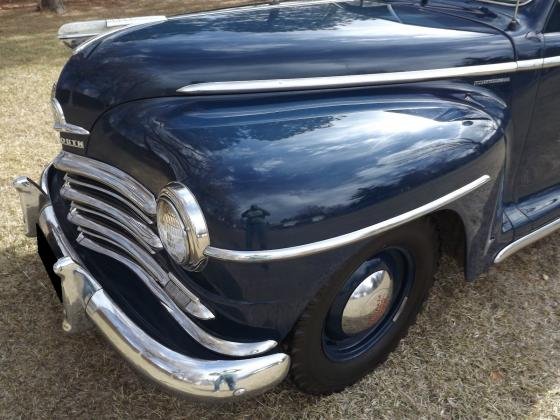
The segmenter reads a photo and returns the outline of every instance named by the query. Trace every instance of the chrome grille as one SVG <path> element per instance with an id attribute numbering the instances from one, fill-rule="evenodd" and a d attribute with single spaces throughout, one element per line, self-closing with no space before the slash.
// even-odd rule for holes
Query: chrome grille
<path id="1" fill-rule="evenodd" d="M 112 194 L 116 193 L 120 198 L 137 207 L 147 214 L 153 216 L 156 214 L 156 200 L 149 190 L 133 178 L 124 172 L 117 169 L 110 165 L 91 159 L 82 157 L 65 152 L 63 152 L 54 159 L 53 165 L 58 169 L 69 174 L 86 177 L 90 180 L 105 186 L 109 189 Z M 97 184 L 95 188 L 102 189 Z"/>
<path id="2" fill-rule="evenodd" d="M 108 202 L 73 188 L 66 182 L 60 190 L 61 197 L 71 202 L 71 209 L 70 214 L 80 214 L 84 216 L 88 215 L 111 222 L 117 225 L 133 237 L 151 253 L 163 248 L 162 244 L 158 236 L 143 221 L 112 205 Z"/>
<path id="3" fill-rule="evenodd" d="M 211 335 L 190 319 L 187 313 L 200 319 L 213 319 L 214 315 L 178 278 L 158 264 L 156 255 L 164 249 L 156 231 L 155 224 L 156 200 L 151 192 L 129 175 L 107 164 L 88 158 L 63 152 L 53 161 L 53 166 L 64 173 L 64 183 L 60 190 L 61 197 L 70 203 L 70 210 L 67 216 L 68 221 L 78 227 L 79 234 L 76 240 L 79 245 L 109 257 L 127 266 L 149 289 L 184 330 L 205 347 L 215 352 L 232 356 L 246 356 L 259 354 L 274 348 L 277 343 L 273 340 L 249 343 L 227 341 Z"/>

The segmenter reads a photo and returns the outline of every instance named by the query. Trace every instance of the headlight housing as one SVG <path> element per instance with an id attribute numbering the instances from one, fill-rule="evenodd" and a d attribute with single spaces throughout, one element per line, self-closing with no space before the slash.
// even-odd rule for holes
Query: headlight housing
<path id="1" fill-rule="evenodd" d="M 204 267 L 206 260 L 204 251 L 209 244 L 209 238 L 207 226 L 201 209 L 194 196 L 187 187 L 180 183 L 174 182 L 167 185 L 159 194 L 157 206 L 157 227 L 160 238 L 165 249 L 175 261 L 191 271 L 198 271 Z"/>

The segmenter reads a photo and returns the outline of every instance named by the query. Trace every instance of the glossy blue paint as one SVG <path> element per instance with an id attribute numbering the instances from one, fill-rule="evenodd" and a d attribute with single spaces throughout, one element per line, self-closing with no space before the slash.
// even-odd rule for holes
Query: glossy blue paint
<path id="1" fill-rule="evenodd" d="M 513 60 L 513 48 L 507 37 L 488 25 L 419 6 L 413 2 L 391 2 L 387 5 L 371 2 L 341 2 L 334 4 L 316 4 L 274 7 L 265 9 L 245 8 L 220 14 L 177 17 L 165 22 L 122 31 L 101 40 L 70 59 L 59 80 L 57 94 L 69 121 L 89 129 L 100 114 L 112 106 L 135 99 L 177 95 L 176 90 L 191 83 L 202 82 L 344 75 L 451 67 L 504 62 Z"/>
<path id="2" fill-rule="evenodd" d="M 365 227 L 416 207 L 463 185 L 468 177 L 472 181 L 481 175 L 472 171 L 458 182 L 431 186 L 430 182 L 462 170 L 467 163 L 477 161 L 503 138 L 505 111 L 500 99 L 471 87 L 472 104 L 454 102 L 454 95 L 464 94 L 462 85 L 437 87 L 434 83 L 429 89 L 433 94 L 416 96 L 405 88 L 358 90 L 340 93 L 314 93 L 303 96 L 257 96 L 253 98 L 166 98 L 132 102 L 118 107 L 101 117 L 92 132 L 88 155 L 121 168 L 138 179 L 156 193 L 171 180 L 178 180 L 188 185 L 198 199 L 208 223 L 213 246 L 243 250 L 282 248 L 325 239 Z M 253 205 L 266 211 L 264 232 L 247 232 L 252 216 L 244 217 Z M 432 191 L 424 200 L 411 199 L 422 186 Z M 391 199 L 411 204 L 387 206 Z"/>
<path id="3" fill-rule="evenodd" d="M 466 84 L 445 82 L 409 87 L 366 89 L 338 92 L 315 92 L 302 95 L 255 95 L 238 98 L 160 98 L 123 104 L 100 118 L 92 131 L 87 155 L 124 169 L 156 193 L 171 180 L 179 180 L 189 186 L 199 201 L 208 223 L 212 245 L 234 249 L 270 249 L 321 240 L 371 225 L 435 199 L 485 174 L 491 175 L 494 183 L 499 180 L 504 161 L 504 129 L 508 117 L 503 101 L 486 90 Z M 202 273 L 188 274 L 168 260 L 161 263 L 172 269 L 219 314 L 210 325 L 224 332 L 222 321 L 254 327 L 268 325 L 283 339 L 310 298 L 360 248 L 359 244 L 338 251 L 304 259 L 264 265 L 239 265 L 211 261 Z M 474 253 L 489 239 L 481 218 L 493 217 L 495 206 L 490 186 L 477 191 L 478 198 L 464 207 L 455 202 L 454 209 L 468 219 L 467 228 Z M 255 205 L 267 212 L 264 222 L 253 227 L 246 213 Z M 249 332 L 231 328 L 243 335 Z M 468 104 L 463 101 L 468 93 Z"/>
<path id="4" fill-rule="evenodd" d="M 503 83 L 476 85 L 483 77 L 379 87 L 265 94 L 183 97 L 176 88 L 198 82 L 379 73 L 507 62 L 560 54 L 553 36 L 540 35 L 555 1 L 536 0 L 521 9 L 519 24 L 511 25 L 512 8 L 473 0 L 455 1 L 433 0 L 424 5 L 417 1 L 351 2 L 276 7 L 178 17 L 167 22 L 128 29 L 105 38 L 72 57 L 61 74 L 56 93 L 68 120 L 91 131 L 85 155 L 116 166 L 138 179 L 155 194 L 170 181 L 180 180 L 194 192 L 206 216 L 213 246 L 240 250 L 281 248 L 326 239 L 366 227 L 429 202 L 488 173 L 493 181 L 444 209 L 455 212 L 463 222 L 466 239 L 466 273 L 469 280 L 485 270 L 503 246 L 557 214 L 557 152 L 550 129 L 554 126 L 554 97 L 548 94 L 557 90 L 559 70 L 530 71 L 503 76 L 511 79 Z M 157 261 L 187 284 L 217 316 L 203 325 L 228 339 L 284 339 L 309 301 L 325 283 L 364 262 L 355 260 L 365 243 L 360 243 L 305 258 L 267 264 L 238 264 L 210 260 L 203 272 L 189 274 L 162 253 Z M 128 276 L 119 265 L 79 247 L 82 258 L 93 266 L 127 310 L 134 312 L 134 304 L 143 298 L 141 286 L 131 294 L 106 273 L 113 270 Z M 155 334 L 175 337 L 170 345 L 178 345 L 177 331 L 158 318 L 161 309 L 147 303 L 150 315 L 134 314 Z M 56 197 L 58 215 L 64 220 L 65 205 Z M 54 177 L 51 191 L 56 191 L 61 179 Z"/>

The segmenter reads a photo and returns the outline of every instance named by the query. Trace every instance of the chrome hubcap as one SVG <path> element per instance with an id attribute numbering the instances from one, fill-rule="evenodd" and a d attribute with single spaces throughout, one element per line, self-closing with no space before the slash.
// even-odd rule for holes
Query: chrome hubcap
<path id="1" fill-rule="evenodd" d="M 372 327 L 384 318 L 384 316 L 390 308 L 393 289 L 393 279 L 387 270 L 379 270 L 365 278 L 356 288 L 352 293 L 344 308 L 342 316 L 342 329 L 345 334 L 352 335 L 362 332 Z"/>

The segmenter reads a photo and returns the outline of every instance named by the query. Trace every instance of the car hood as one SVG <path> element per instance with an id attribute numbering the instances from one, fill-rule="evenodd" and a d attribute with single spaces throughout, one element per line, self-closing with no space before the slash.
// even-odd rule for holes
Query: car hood
<path id="1" fill-rule="evenodd" d="M 509 39 L 498 30 L 483 22 L 455 15 L 444 8 L 427 8 L 414 3 L 366 1 L 362 2 L 315 2 L 239 8 L 230 10 L 173 17 L 164 22 L 125 29 L 104 37 L 85 48 L 70 59 L 60 77 L 56 94 L 62 105 L 68 121 L 89 128 L 100 114 L 112 106 L 136 99 L 179 95 L 176 90 L 192 83 L 227 81 L 350 75 L 432 69 L 504 62 L 513 60 L 513 50 Z"/>

